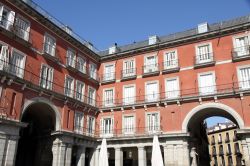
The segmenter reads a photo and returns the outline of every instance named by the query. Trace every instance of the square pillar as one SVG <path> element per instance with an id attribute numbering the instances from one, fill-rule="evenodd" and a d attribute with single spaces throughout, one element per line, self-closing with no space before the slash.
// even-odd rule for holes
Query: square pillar
<path id="1" fill-rule="evenodd" d="M 98 148 L 96 148 L 95 153 L 95 166 L 98 166 L 99 162 L 97 161 L 99 161 L 99 157 L 100 149 Z"/>
<path id="2" fill-rule="evenodd" d="M 85 166 L 85 155 L 86 147 L 82 146 L 79 146 L 77 150 L 77 157 L 78 159 L 77 166 Z"/>
<path id="3" fill-rule="evenodd" d="M 123 166 L 123 153 L 120 147 L 116 147 L 115 150 L 115 166 Z"/>
<path id="4" fill-rule="evenodd" d="M 171 143 L 171 145 L 164 145 L 164 162 L 165 166 L 169 165 L 173 165 L 174 163 L 174 147 Z"/>
<path id="5" fill-rule="evenodd" d="M 1 163 L 5 166 L 10 166 L 15 165 L 15 161 L 16 155 L 17 146 L 18 138 L 15 136 L 6 136 L 8 137 L 4 137 L 0 138 L 0 159 Z"/>
<path id="6" fill-rule="evenodd" d="M 146 161 L 147 163 L 146 158 L 146 151 L 144 146 L 138 146 L 138 166 L 146 166 Z"/>
<path id="7" fill-rule="evenodd" d="M 52 147 L 53 157 L 53 166 L 70 166 L 71 164 L 72 145 L 63 143 L 61 142 L 57 142 L 57 141 L 53 143 L 53 149 Z"/>

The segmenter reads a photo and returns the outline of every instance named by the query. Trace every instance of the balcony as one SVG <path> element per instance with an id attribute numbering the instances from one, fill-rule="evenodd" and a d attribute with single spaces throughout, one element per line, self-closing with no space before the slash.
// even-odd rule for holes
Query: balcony
<path id="1" fill-rule="evenodd" d="M 176 72 L 178 72 L 180 70 L 179 63 L 178 59 L 174 59 L 176 60 L 171 60 L 163 62 L 163 63 L 162 67 L 163 65 L 162 73 L 165 74 Z"/>
<path id="2" fill-rule="evenodd" d="M 156 64 L 152 64 L 143 66 L 142 71 L 144 72 L 142 73 L 143 77 L 144 77 L 156 75 L 159 75 L 160 71 L 159 69 L 159 65 L 157 62 Z"/>
<path id="3" fill-rule="evenodd" d="M 122 81 L 134 79 L 137 77 L 136 73 L 137 75 L 136 68 L 129 68 L 131 69 L 126 69 L 121 71 L 121 79 Z"/>
<path id="4" fill-rule="evenodd" d="M 226 155 L 232 155 L 232 151 L 231 150 L 227 150 Z"/>
<path id="5" fill-rule="evenodd" d="M 218 140 L 218 144 L 221 144 L 222 142 L 222 140 Z"/>
<path id="6" fill-rule="evenodd" d="M 88 73 L 89 77 L 88 77 L 90 81 L 96 84 L 99 84 L 99 77 L 97 72 L 95 71 L 91 71 L 89 68 Z"/>
<path id="7" fill-rule="evenodd" d="M 225 139 L 225 143 L 231 142 L 230 141 L 229 137 L 226 137 Z"/>
<path id="8" fill-rule="evenodd" d="M 215 140 L 213 138 L 211 141 L 211 145 L 215 145 Z"/>
<path id="9" fill-rule="evenodd" d="M 133 127 L 129 128 L 115 129 L 103 130 L 105 131 L 100 130 L 100 131 L 95 133 L 96 137 L 100 137 L 113 138 L 120 138 L 125 137 L 123 138 L 135 137 L 152 136 L 156 134 L 161 134 L 162 132 L 161 126 L 149 126 L 151 127 L 147 127 L 135 128 Z"/>
<path id="10" fill-rule="evenodd" d="M 47 43 L 43 43 L 43 49 L 44 47 L 42 55 L 47 59 L 53 62 L 58 63 L 59 63 L 59 59 L 57 53 L 56 47 L 53 45 L 51 45 Z"/>
<path id="11" fill-rule="evenodd" d="M 116 78 L 116 73 L 115 72 L 112 72 L 108 73 L 104 73 L 102 76 L 101 74 L 100 81 L 103 85 L 104 84 L 111 83 L 115 82 Z"/>
<path id="12" fill-rule="evenodd" d="M 194 68 L 199 68 L 211 66 L 215 65 L 215 61 L 213 53 L 207 53 L 205 54 L 196 55 L 195 57 Z"/>
<path id="13" fill-rule="evenodd" d="M 66 67 L 70 70 L 74 72 L 77 72 L 78 71 L 77 67 L 76 63 L 77 65 L 77 61 L 73 58 L 67 56 L 66 59 Z"/>
<path id="14" fill-rule="evenodd" d="M 76 64 L 77 74 L 81 76 L 81 77 L 88 78 L 87 68 L 86 65 L 83 64 L 77 61 Z"/>
<path id="15" fill-rule="evenodd" d="M 250 47 L 248 44 L 247 46 L 239 47 L 233 49 L 232 52 L 232 60 L 235 62 L 239 61 L 244 60 L 250 59 Z"/>
<path id="16" fill-rule="evenodd" d="M 36 74 L 29 70 L 25 69 L 6 61 L 0 60 L 0 74 L 2 81 L 8 80 L 10 84 L 14 81 L 21 85 L 23 90 L 27 87 L 32 89 L 40 93 L 39 95 L 41 95 L 46 94 L 46 95 L 51 97 L 61 99 L 59 100 L 70 102 L 77 103 L 84 106 L 95 107 L 95 109 L 98 109 L 94 106 L 96 106 L 96 101 L 95 99 L 91 99 L 88 97 L 81 94 L 81 97 L 82 101 L 77 100 L 76 97 L 77 92 L 73 90 L 70 90 L 70 93 L 65 94 L 65 91 L 66 87 L 54 81 L 52 82 L 48 80 L 41 77 L 40 73 Z M 79 99 L 79 94 L 78 97 Z"/>
<path id="17" fill-rule="evenodd" d="M 223 150 L 220 150 L 219 153 L 220 156 L 223 156 L 224 154 Z"/>
<path id="18" fill-rule="evenodd" d="M 216 155 L 216 150 L 213 150 L 212 152 L 212 156 L 216 156 L 217 154 Z"/>

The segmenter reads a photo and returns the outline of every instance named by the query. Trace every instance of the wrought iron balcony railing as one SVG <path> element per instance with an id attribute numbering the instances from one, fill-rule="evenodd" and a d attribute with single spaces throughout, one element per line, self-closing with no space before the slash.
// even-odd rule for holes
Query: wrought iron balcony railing
<path id="1" fill-rule="evenodd" d="M 215 61 L 214 56 L 212 52 L 209 53 L 201 54 L 195 56 L 195 60 L 194 67 L 196 68 L 210 66 L 215 64 Z"/>
<path id="2" fill-rule="evenodd" d="M 72 100 L 74 100 L 83 103 L 88 104 L 95 107 L 96 105 L 96 100 L 82 94 L 74 90 L 70 89 L 70 95 L 66 95 L 65 93 L 66 87 L 58 83 L 58 78 L 54 77 L 54 79 L 53 80 L 49 80 L 46 78 L 44 78 L 38 74 L 33 73 L 31 66 L 28 64 L 26 65 L 26 69 L 23 68 L 15 64 L 6 61 L 0 60 L 0 75 L 6 76 L 21 82 L 26 85 L 29 85 L 39 90 L 39 91 L 43 91 L 49 93 L 54 93 L 65 98 L 66 96 Z M 78 99 L 82 99 L 81 101 L 76 99 L 76 95 Z M 30 69 L 30 70 L 26 70 L 28 69 Z M 80 95 L 81 97 L 78 96 Z"/>
<path id="3" fill-rule="evenodd" d="M 250 59 L 250 47 L 249 45 L 245 45 L 247 46 L 237 47 L 232 50 L 232 57 L 233 61 L 239 61 L 241 60 Z"/>
<path id="4" fill-rule="evenodd" d="M 163 64 L 162 67 L 163 65 L 162 72 L 165 73 L 169 73 L 176 72 L 180 70 L 179 64 L 179 60 L 177 59 L 173 59 L 175 60 L 169 60 L 162 63 Z"/>
<path id="5" fill-rule="evenodd" d="M 153 64 L 145 65 L 142 67 L 143 74 L 142 72 L 143 76 L 147 76 L 152 75 L 159 74 L 160 70 L 159 69 L 159 64 L 157 63 Z"/>
<path id="6" fill-rule="evenodd" d="M 116 73 L 114 72 L 110 72 L 108 73 L 104 73 L 104 74 L 100 76 L 100 82 L 102 83 L 106 83 L 115 82 L 116 78 Z"/>
<path id="7" fill-rule="evenodd" d="M 121 71 L 121 78 L 122 80 L 133 79 L 137 77 L 136 74 L 137 74 L 136 70 L 137 72 L 136 68 L 129 68 L 131 69 L 126 69 Z"/>

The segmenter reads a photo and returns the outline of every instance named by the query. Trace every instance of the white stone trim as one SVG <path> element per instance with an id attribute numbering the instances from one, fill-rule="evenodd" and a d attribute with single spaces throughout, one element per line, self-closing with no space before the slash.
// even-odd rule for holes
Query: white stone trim
<path id="1" fill-rule="evenodd" d="M 240 115 L 232 108 L 226 105 L 219 103 L 207 103 L 200 105 L 192 109 L 186 116 L 183 121 L 182 126 L 182 132 L 187 132 L 188 124 L 192 117 L 196 115 L 195 114 L 204 109 L 209 108 L 217 108 L 222 110 L 229 114 L 233 117 L 234 117 L 239 126 L 240 129 L 243 129 L 244 127 L 244 121 Z"/>

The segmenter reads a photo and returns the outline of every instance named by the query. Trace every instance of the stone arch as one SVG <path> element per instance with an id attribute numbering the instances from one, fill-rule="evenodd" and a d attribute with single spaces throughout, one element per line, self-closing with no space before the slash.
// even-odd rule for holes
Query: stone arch
<path id="1" fill-rule="evenodd" d="M 190 122 L 197 114 L 200 114 L 205 117 L 214 116 L 223 116 L 231 120 L 237 124 L 240 129 L 243 129 L 244 127 L 244 122 L 241 116 L 232 108 L 224 104 L 220 103 L 207 103 L 197 106 L 194 108 L 187 114 L 182 123 L 182 131 L 184 132 L 188 132 L 188 126 Z M 206 111 L 210 109 L 214 109 L 217 111 L 210 112 Z"/>
<path id="2" fill-rule="evenodd" d="M 51 109 L 52 110 L 54 111 L 56 119 L 54 120 L 56 120 L 55 129 L 56 131 L 60 131 L 61 129 L 61 117 L 60 112 L 59 112 L 57 107 L 49 100 L 45 98 L 41 97 L 36 97 L 26 101 L 23 106 L 21 115 L 20 118 L 21 121 L 24 115 L 28 109 L 28 108 L 34 104 L 40 103 L 47 104 Z"/>

